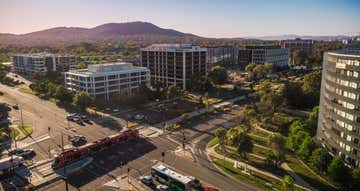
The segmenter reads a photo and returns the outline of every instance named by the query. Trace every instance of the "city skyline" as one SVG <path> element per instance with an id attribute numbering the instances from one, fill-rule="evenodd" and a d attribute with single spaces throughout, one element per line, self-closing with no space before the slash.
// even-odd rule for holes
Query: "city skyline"
<path id="1" fill-rule="evenodd" d="M 270 3 L 266 1 L 234 1 L 230 0 L 218 2 L 214 1 L 206 2 L 201 0 L 196 2 L 184 1 L 148 1 L 140 0 L 135 3 L 130 1 L 116 1 L 110 0 L 102 1 L 88 0 L 71 1 L 65 0 L 53 2 L 40 0 L 36 1 L 25 1 L 21 0 L 9 1 L 0 0 L 0 13 L 4 15 L 0 21 L 0 33 L 23 34 L 51 28 L 64 26 L 69 27 L 80 27 L 91 28 L 106 23 L 117 23 L 137 21 L 150 22 L 163 28 L 171 28 L 182 32 L 189 33 L 204 37 L 228 38 L 238 37 L 284 35 L 286 34 L 309 35 L 357 35 L 360 31 L 360 23 L 355 21 L 360 20 L 360 2 L 351 0 L 341 1 L 333 0 L 329 1 L 319 0 L 314 2 L 306 0 L 298 2 L 278 0 Z"/>

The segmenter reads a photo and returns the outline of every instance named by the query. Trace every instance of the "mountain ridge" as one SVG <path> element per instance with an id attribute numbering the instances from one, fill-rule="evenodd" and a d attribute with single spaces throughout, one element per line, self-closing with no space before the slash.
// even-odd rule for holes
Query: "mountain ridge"
<path id="1" fill-rule="evenodd" d="M 172 40 L 197 39 L 201 37 L 188 33 L 184 33 L 176 30 L 161 28 L 151 23 L 136 21 L 138 22 L 116 23 L 108 23 L 90 28 L 76 27 L 58 27 L 22 34 L 0 33 L 0 43 L 14 45 L 20 44 L 27 45 L 43 45 L 89 43 L 102 43 L 122 41 L 135 41 L 139 40 L 162 41 Z"/>

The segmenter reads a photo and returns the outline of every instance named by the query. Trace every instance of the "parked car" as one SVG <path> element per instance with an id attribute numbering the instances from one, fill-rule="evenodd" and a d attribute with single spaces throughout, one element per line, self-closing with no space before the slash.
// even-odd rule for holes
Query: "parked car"
<path id="1" fill-rule="evenodd" d="M 85 144 L 87 141 L 85 136 L 81 135 L 76 135 L 72 137 L 71 136 L 70 141 L 71 141 L 73 145 L 78 146 Z"/>
<path id="2" fill-rule="evenodd" d="M 32 149 L 13 149 L 15 150 L 11 150 L 9 153 L 9 154 L 23 157 L 23 158 L 27 158 L 31 157 L 35 155 L 35 151 Z"/>
<path id="3" fill-rule="evenodd" d="M 170 191 L 170 188 L 166 185 L 158 185 L 156 188 L 156 190 L 161 191 Z"/>
<path id="4" fill-rule="evenodd" d="M 138 114 L 134 116 L 134 119 L 138 120 L 142 120 L 144 117 L 144 115 L 140 114 Z"/>
<path id="5" fill-rule="evenodd" d="M 19 108 L 18 104 L 16 104 L 12 106 L 14 109 L 18 110 Z"/>
<path id="6" fill-rule="evenodd" d="M 78 116 L 78 114 L 76 113 L 70 113 L 72 114 L 68 114 L 66 118 L 68 120 L 74 120 L 72 119 Z"/>
<path id="7" fill-rule="evenodd" d="M 153 182 L 152 181 L 152 177 L 148 175 L 149 176 L 140 176 L 139 179 L 141 182 L 147 185 L 151 185 Z"/>
<path id="8" fill-rule="evenodd" d="M 79 118 L 82 118 L 80 119 L 87 123 L 91 122 L 90 121 L 86 115 L 83 115 Z"/>

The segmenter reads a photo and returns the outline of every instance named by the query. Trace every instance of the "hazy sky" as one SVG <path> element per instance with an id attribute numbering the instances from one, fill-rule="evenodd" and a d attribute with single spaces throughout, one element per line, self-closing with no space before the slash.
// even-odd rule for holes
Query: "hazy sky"
<path id="1" fill-rule="evenodd" d="M 94 27 L 101 24 L 112 22 L 147 21 L 164 28 L 169 28 L 202 36 L 211 37 L 232 37 L 255 36 L 287 34 L 312 35 L 354 34 L 360 32 L 360 0 L 0 0 L 0 33 L 12 33 L 21 34 L 49 28 L 61 26 Z"/>

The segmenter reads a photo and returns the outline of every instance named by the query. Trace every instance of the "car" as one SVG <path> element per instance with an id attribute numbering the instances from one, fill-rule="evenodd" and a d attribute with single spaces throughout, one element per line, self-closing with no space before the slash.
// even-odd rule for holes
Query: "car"
<path id="1" fill-rule="evenodd" d="M 32 149 L 13 149 L 15 150 L 11 150 L 9 153 L 9 154 L 14 155 L 20 156 L 24 158 L 27 158 L 35 155 L 35 151 Z"/>
<path id="2" fill-rule="evenodd" d="M 19 108 L 18 104 L 16 104 L 12 106 L 14 109 L 18 110 Z"/>
<path id="3" fill-rule="evenodd" d="M 158 185 L 157 187 L 156 185 L 156 190 L 161 191 L 170 191 L 170 188 L 166 185 Z"/>
<path id="4" fill-rule="evenodd" d="M 69 138 L 70 142 L 71 141 L 73 145 L 78 146 L 85 144 L 87 141 L 85 136 L 81 135 L 75 135 Z"/>
<path id="5" fill-rule="evenodd" d="M 134 116 L 134 119 L 138 120 L 142 120 L 144 117 L 144 115 L 140 114 L 138 114 Z"/>
<path id="6" fill-rule="evenodd" d="M 74 120 L 72 119 L 78 116 L 78 114 L 76 113 L 70 113 L 72 114 L 68 114 L 66 118 L 68 120 Z"/>
<path id="7" fill-rule="evenodd" d="M 152 181 L 152 177 L 148 175 L 146 176 L 140 176 L 139 179 L 141 182 L 147 185 L 151 185 L 153 182 Z"/>
<path id="8" fill-rule="evenodd" d="M 82 118 L 80 119 L 87 123 L 91 122 L 90 121 L 86 115 L 83 115 L 79 118 Z"/>

